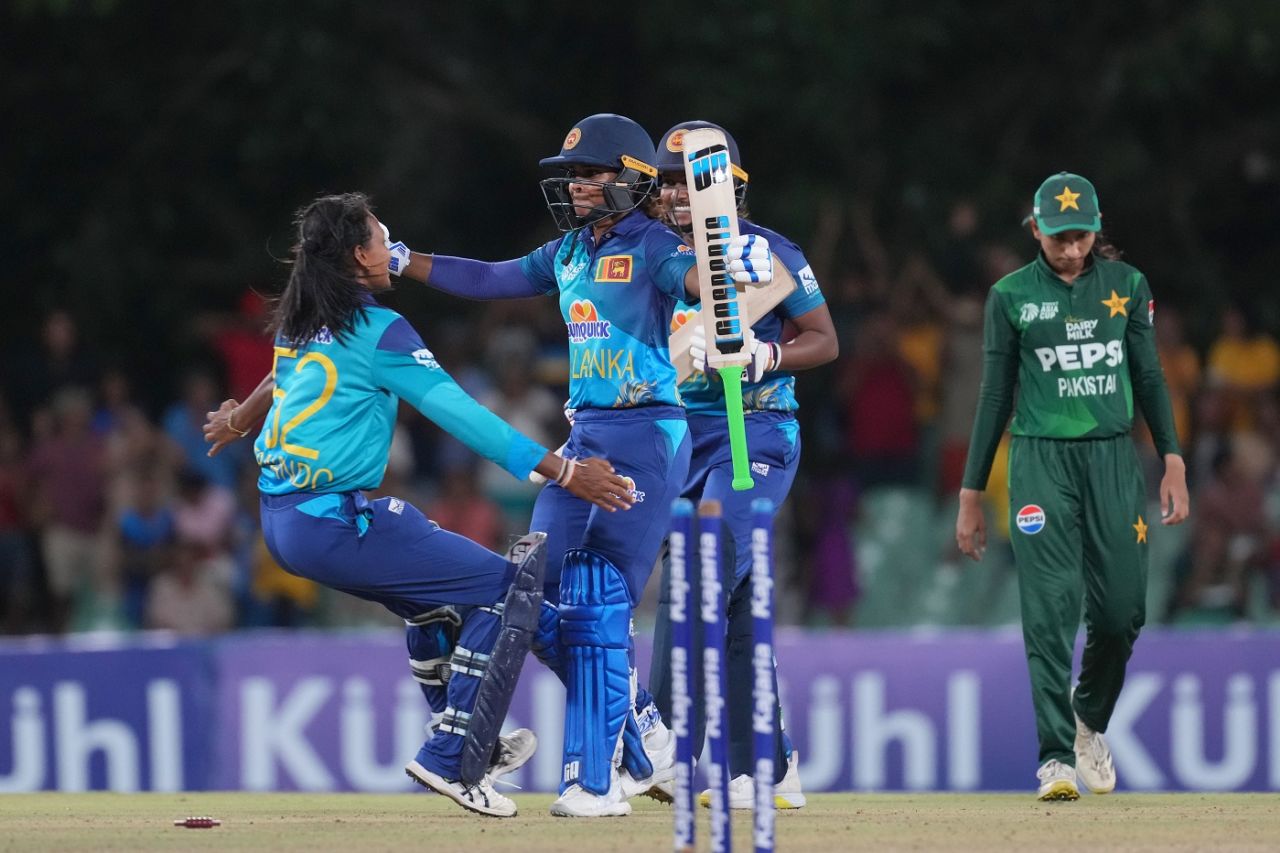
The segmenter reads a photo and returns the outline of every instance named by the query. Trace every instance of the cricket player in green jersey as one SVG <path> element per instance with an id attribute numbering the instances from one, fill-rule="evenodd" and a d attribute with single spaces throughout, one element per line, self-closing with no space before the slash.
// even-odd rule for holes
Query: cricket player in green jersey
<path id="1" fill-rule="evenodd" d="M 1045 800 L 1077 800 L 1076 774 L 1093 793 L 1109 793 L 1117 784 L 1113 762 L 1103 737 L 1122 687 L 1127 663 L 1144 620 L 1150 520 L 1146 516 L 1144 479 L 1130 435 L 1136 398 L 1166 467 L 1159 489 L 1163 525 L 1181 524 L 1190 512 L 1185 470 L 1153 333 L 1155 304 L 1145 275 L 1119 259 L 1116 250 L 1100 238 L 1101 216 L 1096 189 L 1083 176 L 1062 172 L 1047 178 L 1036 193 L 1030 227 L 1041 248 L 1035 261 L 1001 279 L 990 289 L 985 312 L 983 378 L 960 497 L 956 536 L 960 550 L 977 561 L 985 550 L 986 530 L 981 501 L 997 446 L 1012 410 L 1009 482 L 1012 545 L 1018 572 L 1022 623 L 1039 743 L 1038 798 Z M 1072 654 L 1083 597 L 1086 638 L 1078 686 L 1071 691 Z"/>

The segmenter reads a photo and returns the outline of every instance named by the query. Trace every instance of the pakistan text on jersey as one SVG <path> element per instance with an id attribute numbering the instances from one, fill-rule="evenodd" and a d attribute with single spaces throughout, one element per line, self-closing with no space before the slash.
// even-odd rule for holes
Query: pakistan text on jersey
<path id="1" fill-rule="evenodd" d="M 571 379 L 586 379 L 597 378 L 609 380 L 620 379 L 627 377 L 635 378 L 633 359 L 633 354 L 627 350 L 602 348 L 598 350 L 585 349 L 573 357 Z"/>
<path id="2" fill-rule="evenodd" d="M 1118 383 L 1116 374 L 1107 374 L 1099 376 L 1060 377 L 1057 381 L 1058 398 L 1092 397 L 1113 394 L 1117 391 Z"/>

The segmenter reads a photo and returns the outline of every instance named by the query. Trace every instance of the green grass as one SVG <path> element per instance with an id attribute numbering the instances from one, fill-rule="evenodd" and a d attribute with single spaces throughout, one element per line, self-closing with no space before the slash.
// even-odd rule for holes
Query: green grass
<path id="1" fill-rule="evenodd" d="M 173 794 L 20 794 L 0 796 L 0 851 L 154 850 L 370 851 L 512 851 L 518 853 L 670 850 L 671 808 L 640 798 L 631 817 L 576 821 L 549 817 L 550 794 L 517 796 L 521 815 L 505 820 L 477 817 L 434 795 L 260 794 L 218 792 Z M 811 794 L 807 809 L 777 813 L 778 849 L 785 851 L 903 850 L 950 851 L 1276 850 L 1280 845 L 1280 794 L 1123 794 L 1084 798 L 1074 803 L 1039 803 L 1031 794 Z M 198 830 L 173 827 L 173 819 L 205 814 L 222 820 L 222 827 Z M 749 850 L 749 816 L 745 812 L 734 818 L 735 850 Z M 700 810 L 700 850 L 707 846 L 706 810 Z"/>

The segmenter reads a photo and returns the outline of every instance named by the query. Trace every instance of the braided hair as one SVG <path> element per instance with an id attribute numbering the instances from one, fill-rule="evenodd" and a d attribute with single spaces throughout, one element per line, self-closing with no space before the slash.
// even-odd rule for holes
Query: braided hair
<path id="1" fill-rule="evenodd" d="M 272 328 L 284 340 L 295 345 L 307 342 L 325 328 L 337 339 L 352 330 L 358 316 L 363 317 L 367 291 L 357 280 L 352 270 L 352 252 L 355 247 L 367 243 L 371 236 L 369 221 L 371 210 L 367 197 L 360 192 L 320 197 L 296 212 L 297 241 L 292 250 L 291 270 L 287 284 L 275 303 Z"/>

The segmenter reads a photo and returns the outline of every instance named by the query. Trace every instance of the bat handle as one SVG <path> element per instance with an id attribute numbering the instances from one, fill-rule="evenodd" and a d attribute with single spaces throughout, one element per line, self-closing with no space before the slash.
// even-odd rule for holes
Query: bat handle
<path id="1" fill-rule="evenodd" d="M 733 472 L 731 486 L 736 491 L 750 490 L 755 486 L 750 471 L 741 388 L 741 381 L 743 369 L 739 364 L 717 368 L 725 391 L 725 399 Z"/>

